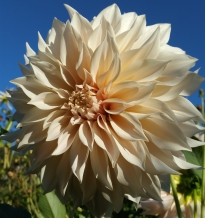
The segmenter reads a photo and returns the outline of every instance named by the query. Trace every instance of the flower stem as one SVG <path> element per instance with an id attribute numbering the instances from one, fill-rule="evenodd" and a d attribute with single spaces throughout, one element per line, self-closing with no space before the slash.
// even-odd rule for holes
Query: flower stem
<path id="1" fill-rule="evenodd" d="M 194 196 L 194 218 L 197 218 L 197 191 L 195 188 L 193 191 L 193 196 L 194 194 L 193 198 Z"/>
<path id="2" fill-rule="evenodd" d="M 13 123 L 13 122 L 10 118 L 8 122 L 8 123 L 5 129 L 8 131 L 9 131 Z"/>
<path id="3" fill-rule="evenodd" d="M 178 198 L 176 188 L 174 181 L 173 175 L 170 175 L 170 179 L 171 185 L 172 190 L 175 203 L 177 211 L 178 218 L 183 218 L 182 215 L 182 214 L 179 201 Z"/>
<path id="4" fill-rule="evenodd" d="M 202 160 L 203 158 L 202 168 L 203 166 L 202 174 L 202 178 L 201 193 L 201 218 L 204 218 L 205 206 L 204 208 L 205 198 L 205 169 L 204 171 L 205 165 L 205 146 L 203 146 L 203 153 Z M 199 90 L 201 91 L 200 94 L 201 101 L 202 107 L 202 114 L 204 118 L 204 94 L 203 90 Z M 205 137 L 204 140 L 205 142 Z"/>
<path id="5" fill-rule="evenodd" d="M 205 165 L 205 146 L 203 146 L 203 163 L 202 168 L 203 166 L 202 174 L 202 178 L 201 193 L 201 218 L 204 218 L 204 214 L 205 210 L 204 212 L 205 208 L 204 206 L 205 200 L 205 169 L 204 171 Z"/>

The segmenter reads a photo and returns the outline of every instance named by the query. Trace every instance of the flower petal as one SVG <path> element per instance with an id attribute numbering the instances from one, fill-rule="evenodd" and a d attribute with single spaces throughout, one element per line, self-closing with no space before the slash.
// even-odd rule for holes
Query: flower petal
<path id="1" fill-rule="evenodd" d="M 74 31 L 69 21 L 67 21 L 62 39 L 61 44 L 60 57 L 62 62 L 66 67 L 69 72 L 72 72 L 72 75 L 76 82 L 76 83 L 80 83 L 81 81 L 76 72 L 75 65 L 76 61 L 77 62 L 79 55 L 79 48 L 77 43 L 76 38 L 74 34 Z"/>
<path id="2" fill-rule="evenodd" d="M 73 144 L 73 140 L 74 141 L 79 128 L 77 125 L 73 126 L 73 125 L 69 123 L 69 124 L 64 130 L 59 132 L 58 134 L 57 132 L 57 136 L 59 136 L 57 146 L 55 150 L 53 151 L 52 155 L 58 155 L 62 154 L 68 150 L 71 146 Z"/>
<path id="3" fill-rule="evenodd" d="M 97 76 L 96 82 L 99 88 L 107 85 L 108 84 L 112 83 L 115 79 L 116 80 L 120 73 L 121 67 L 121 63 L 118 55 L 116 54 L 114 57 L 112 62 L 108 70 L 108 71 L 105 72 L 98 77 Z"/>
<path id="4" fill-rule="evenodd" d="M 132 28 L 131 28 L 125 32 L 123 32 L 120 34 L 116 36 L 116 42 L 118 46 L 120 53 L 122 53 L 130 49 L 133 45 L 136 40 L 141 36 L 146 24 L 145 17 L 144 15 L 140 15 L 142 16 L 138 16 L 133 25 Z"/>
<path id="5" fill-rule="evenodd" d="M 84 121 L 80 126 L 79 130 L 78 134 L 79 132 L 79 137 L 82 143 L 87 146 L 90 150 L 91 152 L 93 148 L 94 138 L 94 133 L 92 127 L 92 123 L 88 121 Z"/>
<path id="6" fill-rule="evenodd" d="M 95 80 L 101 75 L 106 72 L 107 72 L 110 67 L 112 61 L 114 57 L 114 56 L 118 51 L 117 47 L 113 39 L 108 32 L 107 33 L 104 40 L 100 46 L 96 49 L 92 57 L 91 61 L 91 65 L 90 69 L 91 73 L 95 79 Z"/>
<path id="7" fill-rule="evenodd" d="M 191 119 L 202 122 L 204 122 L 204 119 L 201 113 L 197 110 L 195 106 L 185 98 L 180 96 L 179 96 L 171 101 L 166 102 L 166 103 L 173 111 L 174 112 L 176 117 L 179 122 L 183 122 Z"/>
<path id="8" fill-rule="evenodd" d="M 99 27 L 100 22 L 103 16 L 104 17 L 105 17 L 108 22 L 112 24 L 113 28 L 115 28 L 120 21 L 121 17 L 121 15 L 120 10 L 116 4 L 114 4 L 110 6 L 101 11 L 93 21 L 92 26 L 94 30 L 98 25 Z"/>
<path id="9" fill-rule="evenodd" d="M 103 107 L 106 112 L 110 114 L 118 114 L 125 110 L 127 108 L 132 106 L 131 104 L 124 101 L 120 99 L 114 98 L 110 98 L 103 101 Z"/>
<path id="10" fill-rule="evenodd" d="M 91 151 L 90 153 L 90 157 L 92 168 L 96 178 L 99 179 L 102 184 L 106 187 L 111 190 L 113 190 L 113 186 L 112 185 L 110 173 L 108 161 L 106 152 L 102 149 L 95 143 L 93 147 L 92 153 Z"/>
<path id="11" fill-rule="evenodd" d="M 142 120 L 141 119 L 142 128 L 143 128 L 145 132 L 147 137 L 157 146 L 162 149 L 174 151 L 185 150 L 190 150 L 190 147 L 187 145 L 185 136 L 178 126 L 171 122 L 154 118 L 149 117 Z"/>
<path id="12" fill-rule="evenodd" d="M 32 99 L 32 98 L 41 93 L 44 92 L 50 91 L 48 87 L 46 87 L 42 84 L 37 81 L 33 76 L 25 76 L 27 77 L 22 77 L 15 79 L 11 81 L 10 82 L 20 87 L 28 97 Z"/>
<path id="13" fill-rule="evenodd" d="M 125 14 L 121 15 L 121 19 L 117 26 L 116 26 L 114 30 L 115 32 L 115 34 L 116 36 L 131 29 L 137 18 L 138 17 L 136 13 L 134 12 L 131 12 L 127 13 L 123 13 Z"/>
<path id="14" fill-rule="evenodd" d="M 90 36 L 93 31 L 93 30 L 89 21 L 81 15 L 79 13 L 75 12 L 74 11 L 72 18 L 71 24 L 75 30 L 77 30 L 80 35 L 81 35 L 82 39 L 85 43 L 87 43 Z"/>
<path id="15" fill-rule="evenodd" d="M 140 84 L 136 82 L 132 81 L 127 81 L 116 84 L 115 86 L 111 87 L 109 94 L 109 98 L 116 98 L 124 100 L 126 102 L 134 104 L 139 104 L 149 98 L 155 88 L 156 84 L 155 82 L 144 84 Z"/>
<path id="16" fill-rule="evenodd" d="M 92 168 L 89 157 L 88 159 L 85 168 L 85 170 L 82 183 L 81 184 L 81 188 L 83 193 L 82 202 L 84 204 L 91 200 L 95 193 L 96 193 L 97 189 L 97 182 L 94 174 Z"/>
<path id="17" fill-rule="evenodd" d="M 140 123 L 136 117 L 132 114 L 130 113 L 122 112 L 121 114 L 117 115 L 110 115 L 110 123 L 112 127 L 116 133 L 118 135 L 122 138 L 126 140 L 136 141 L 137 140 L 147 140 L 147 138 L 144 133 Z"/>
<path id="18" fill-rule="evenodd" d="M 70 154 L 70 150 L 66 151 L 62 156 L 61 160 L 60 160 L 57 168 L 57 172 L 56 175 L 59 187 L 59 189 L 62 195 L 64 196 L 66 192 L 66 190 L 68 186 L 69 181 L 72 175 L 72 171 L 70 166 L 70 162 L 69 158 L 68 158 Z M 64 168 L 63 174 L 62 172 L 62 168 Z"/>
<path id="19" fill-rule="evenodd" d="M 57 108 L 62 105 L 63 105 L 64 101 L 64 99 L 59 98 L 59 97 L 56 93 L 50 92 L 42 92 L 42 93 L 38 95 L 28 102 L 28 104 L 35 105 L 40 109 L 45 110 L 50 110 L 56 108 Z"/>
<path id="20" fill-rule="evenodd" d="M 65 24 L 57 19 L 58 18 L 54 18 L 53 22 L 52 27 L 47 37 L 47 41 L 49 45 L 49 47 L 53 56 L 59 60 L 60 60 L 60 48 L 61 40 L 63 33 L 63 32 L 65 28 Z"/>
<path id="21" fill-rule="evenodd" d="M 159 61 L 152 59 L 147 59 L 143 60 L 137 61 L 131 64 L 122 71 L 118 78 L 118 79 L 114 82 L 119 83 L 119 81 L 123 81 L 130 80 L 138 82 L 147 82 L 156 80 L 163 72 L 165 67 L 167 66 L 168 62 L 165 62 Z"/>
<path id="22" fill-rule="evenodd" d="M 93 125 L 94 137 L 94 141 L 95 139 L 96 144 L 104 150 L 105 150 L 111 162 L 113 167 L 115 165 L 120 153 L 116 144 L 109 132 L 105 131 L 99 127 L 97 122 L 96 121 Z"/>
<path id="23" fill-rule="evenodd" d="M 82 182 L 85 169 L 87 159 L 89 154 L 89 150 L 88 147 L 83 145 L 80 140 L 78 134 L 77 134 L 75 138 L 72 147 L 71 145 L 70 158 L 70 164 L 73 172 L 76 176 L 80 182 Z"/>

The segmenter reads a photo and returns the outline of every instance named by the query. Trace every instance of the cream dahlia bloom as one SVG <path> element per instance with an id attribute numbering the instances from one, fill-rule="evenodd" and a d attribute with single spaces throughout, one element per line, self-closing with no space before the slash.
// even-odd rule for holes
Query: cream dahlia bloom
<path id="1" fill-rule="evenodd" d="M 140 202 L 140 207 L 146 210 L 141 214 L 147 215 L 151 215 L 158 216 L 158 218 L 178 218 L 177 210 L 176 207 L 173 195 L 168 193 L 162 190 L 161 195 L 162 201 L 160 202 L 152 199 L 148 199 Z M 179 193 L 177 194 L 183 218 L 193 218 L 194 216 L 194 202 L 192 198 L 190 196 L 185 198 L 182 194 Z M 197 207 L 197 217 L 201 217 L 201 200 L 199 196 L 198 197 L 196 201 Z"/>
<path id="2" fill-rule="evenodd" d="M 195 65 L 196 59 L 189 56 L 182 50 L 167 44 L 170 34 L 170 24 L 159 24 L 151 26 L 146 26 L 145 15 L 139 16 L 134 12 L 122 14 L 117 5 L 113 4 L 102 11 L 90 22 L 70 6 L 65 5 L 72 20 L 64 23 L 55 18 L 51 29 L 45 42 L 39 33 L 38 50 L 37 54 L 27 45 L 26 66 L 20 65 L 24 77 L 15 79 L 11 82 L 18 86 L 17 90 L 10 92 L 10 100 L 16 109 L 14 117 L 19 123 L 17 131 L 8 134 L 2 138 L 12 142 L 19 138 L 20 142 L 14 147 L 18 152 L 33 149 L 30 172 L 35 173 L 41 169 L 41 178 L 44 191 L 49 192 L 55 189 L 58 196 L 63 203 L 67 202 L 71 194 L 76 206 L 85 204 L 96 217 L 109 217 L 113 209 L 118 213 L 122 207 L 124 196 L 137 204 L 141 196 L 148 196 L 160 201 L 160 183 L 157 175 L 164 174 L 178 174 L 177 170 L 193 167 L 193 165 L 186 162 L 182 150 L 191 150 L 191 147 L 203 145 L 189 138 L 202 129 L 194 124 L 194 120 L 204 122 L 203 118 L 196 108 L 184 97 L 197 90 L 203 79 L 196 73 L 188 70 Z"/>

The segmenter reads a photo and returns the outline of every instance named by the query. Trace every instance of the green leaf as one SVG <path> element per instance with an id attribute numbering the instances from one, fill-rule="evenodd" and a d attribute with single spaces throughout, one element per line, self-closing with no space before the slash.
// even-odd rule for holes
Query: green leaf
<path id="1" fill-rule="evenodd" d="M 46 217 L 53 218 L 65 218 L 66 216 L 66 210 L 64 205 L 62 204 L 61 203 L 57 197 L 54 192 L 50 192 L 45 195 L 41 195 L 38 203 L 41 214 L 41 217 L 44 218 L 42 217 L 48 218 Z"/>
<path id="2" fill-rule="evenodd" d="M 196 155 L 192 150 L 192 152 L 188 151 L 183 151 L 184 154 L 187 162 L 197 165 L 200 165 L 199 161 Z"/>
<path id="3" fill-rule="evenodd" d="M 0 125 L 0 136 L 8 132 L 5 128 L 4 130 Z"/>
<path id="4" fill-rule="evenodd" d="M 192 152 L 187 151 L 183 151 L 184 154 L 187 161 L 187 162 L 200 166 L 202 166 L 203 159 L 202 158 L 203 150 L 203 146 L 199 146 L 199 147 L 192 148 Z M 201 179 L 202 177 L 202 170 L 198 170 L 192 169 L 190 170 Z"/>
<path id="5" fill-rule="evenodd" d="M 0 217 L 3 218 L 15 218 L 19 217 L 24 218 L 31 218 L 31 214 L 26 210 L 21 208 L 15 208 L 10 205 L 6 204 L 0 204 Z"/>
<path id="6" fill-rule="evenodd" d="M 85 218 L 85 216 L 84 216 L 80 214 L 79 213 L 79 218 Z"/>

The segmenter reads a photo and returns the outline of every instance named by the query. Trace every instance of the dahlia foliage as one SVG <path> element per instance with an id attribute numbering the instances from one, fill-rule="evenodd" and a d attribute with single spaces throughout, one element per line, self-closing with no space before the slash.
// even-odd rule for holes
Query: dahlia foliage
<path id="1" fill-rule="evenodd" d="M 196 59 L 185 54 L 184 50 L 167 45 L 171 29 L 169 24 L 158 24 L 146 27 L 146 20 L 144 15 L 138 16 L 135 12 L 121 14 L 117 5 L 113 4 L 102 11 L 90 22 L 70 6 L 65 5 L 72 20 L 64 23 L 55 18 L 51 29 L 45 42 L 39 32 L 38 53 L 35 53 L 26 43 L 27 51 L 25 58 L 26 66 L 20 65 L 23 76 L 12 81 L 18 88 L 10 92 L 10 101 L 17 110 L 13 118 L 19 122 L 17 131 L 6 134 L 1 138 L 11 142 L 18 141 L 13 149 L 24 153 L 29 150 L 33 150 L 29 172 L 35 173 L 41 170 L 42 185 L 45 192 L 55 190 L 61 202 L 66 203 L 71 195 L 76 207 L 80 205 L 86 205 L 95 217 L 110 216 L 113 209 L 117 212 L 121 210 L 124 197 L 138 204 L 140 197 L 146 196 L 160 201 L 160 182 L 157 175 L 166 174 L 178 174 L 178 170 L 191 168 L 196 166 L 186 162 L 182 150 L 191 150 L 192 147 L 204 144 L 193 140 L 189 138 L 203 129 L 194 123 L 194 121 L 204 122 L 203 117 L 193 105 L 183 96 L 187 96 L 196 91 L 203 80 L 196 72 L 189 72 L 189 69 L 195 65 Z"/>

